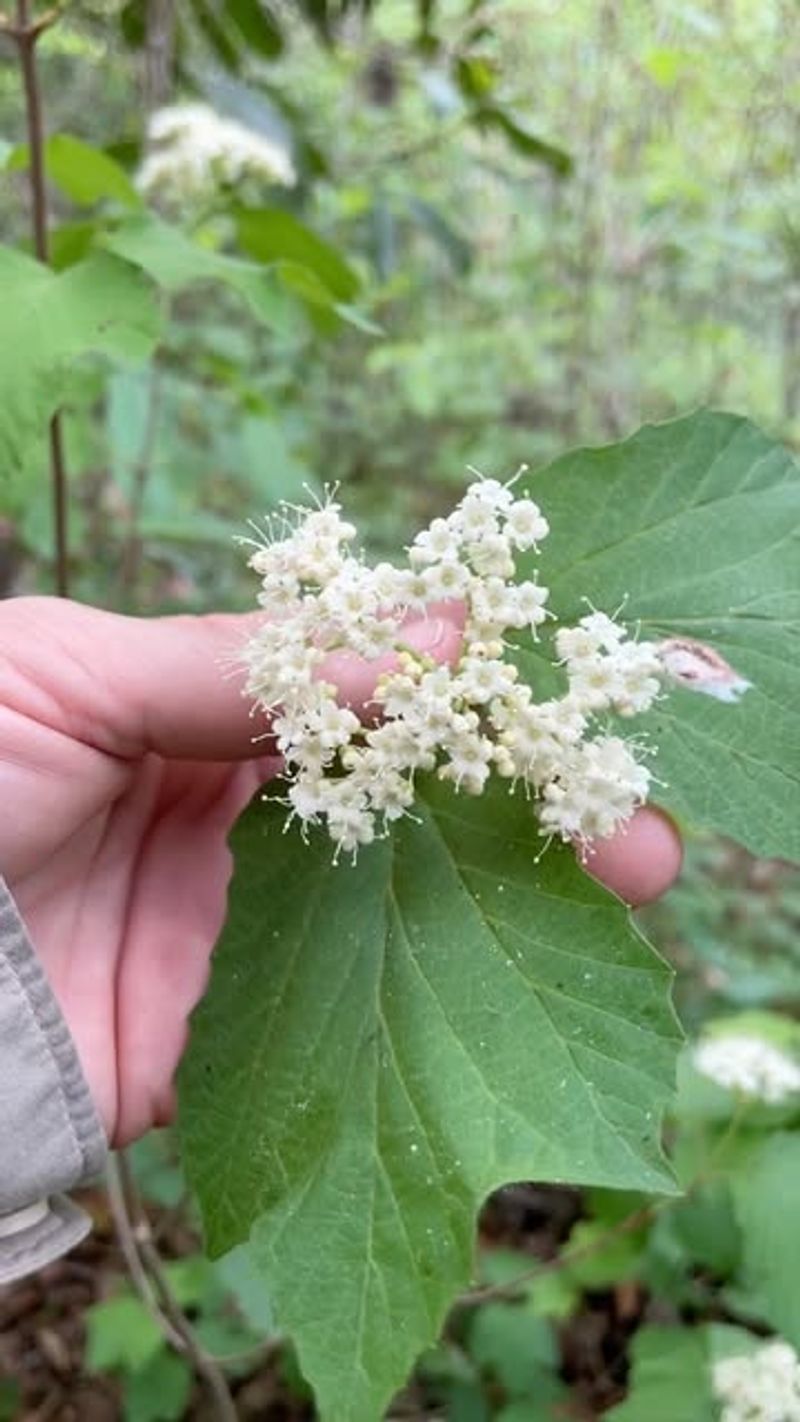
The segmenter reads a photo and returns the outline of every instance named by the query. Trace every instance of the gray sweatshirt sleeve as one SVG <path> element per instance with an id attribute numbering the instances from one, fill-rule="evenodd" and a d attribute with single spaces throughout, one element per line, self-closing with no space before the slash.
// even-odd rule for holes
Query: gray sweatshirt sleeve
<path id="1" fill-rule="evenodd" d="M 95 1177 L 102 1169 L 107 1149 L 105 1137 L 65 1021 L 38 962 L 12 897 L 0 878 L 0 1285 L 40 1268 L 74 1247 L 90 1230 L 90 1219 L 62 1193 Z"/>

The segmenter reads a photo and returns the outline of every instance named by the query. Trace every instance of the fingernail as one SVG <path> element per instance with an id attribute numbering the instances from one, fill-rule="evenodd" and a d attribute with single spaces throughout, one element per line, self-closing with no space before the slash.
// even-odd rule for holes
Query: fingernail
<path id="1" fill-rule="evenodd" d="M 430 650 L 436 650 L 444 640 L 447 632 L 447 625 L 443 619 L 437 617 L 423 624 L 426 628 L 427 635 L 426 640 Z"/>

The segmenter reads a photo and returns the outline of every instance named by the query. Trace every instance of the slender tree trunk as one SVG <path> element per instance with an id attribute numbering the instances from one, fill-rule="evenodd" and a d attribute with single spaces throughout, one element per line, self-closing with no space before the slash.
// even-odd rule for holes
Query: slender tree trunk
<path id="1" fill-rule="evenodd" d="M 176 23 L 175 0 L 147 0 L 144 78 L 145 103 L 147 114 L 169 102 L 173 91 Z"/>
<path id="2" fill-rule="evenodd" d="M 44 120 L 36 52 L 37 40 L 54 17 L 48 15 L 37 23 L 32 17 L 29 0 L 17 0 L 16 25 L 5 28 L 17 45 L 25 97 L 29 160 L 32 225 L 35 253 L 40 262 L 47 264 L 49 259 L 48 220 L 44 152 Z M 68 539 L 68 487 L 60 411 L 51 418 L 48 431 L 54 522 L 54 553 L 56 569 L 56 590 L 59 596 L 69 596 Z"/>
<path id="3" fill-rule="evenodd" d="M 800 283 L 794 282 L 787 291 L 783 312 L 782 331 L 782 356 L 783 416 L 787 423 L 796 420 L 800 414 Z"/>

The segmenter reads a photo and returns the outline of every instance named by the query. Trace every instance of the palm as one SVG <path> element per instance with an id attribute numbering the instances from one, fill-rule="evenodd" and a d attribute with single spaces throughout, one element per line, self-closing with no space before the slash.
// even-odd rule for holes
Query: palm
<path id="1" fill-rule="evenodd" d="M 209 956 L 223 917 L 229 861 L 225 838 L 234 818 L 272 768 L 265 760 L 177 760 L 126 742 L 136 705 L 135 687 L 113 673 L 115 632 L 141 626 L 70 605 L 21 600 L 4 606 L 0 635 L 3 695 L 0 699 L 0 782 L 3 803 L 15 809 L 0 821 L 0 863 L 73 1035 L 91 1090 L 109 1135 L 121 1144 L 169 1116 L 172 1078 L 184 1040 L 188 1015 L 204 986 Z M 241 718 L 239 755 L 253 754 L 249 725 Z M 222 682 L 212 654 L 208 657 L 210 677 Z M 238 718 L 238 702 L 232 689 L 224 693 Z M 230 622 L 221 619 L 215 630 L 230 637 Z"/>
<path id="2" fill-rule="evenodd" d="M 131 766 L 75 742 L 64 748 L 53 734 L 53 775 L 37 778 L 34 794 L 12 773 L 6 788 L 12 804 L 27 802 L 29 817 L 41 827 L 30 855 L 40 854 L 39 864 L 10 883 L 71 1029 L 93 1093 L 109 1134 L 122 1143 L 170 1116 L 171 1079 L 182 1048 L 187 1017 L 204 986 L 209 955 L 222 920 L 228 871 L 226 831 L 259 782 L 256 765 L 171 763 L 152 753 Z M 4 844 L 5 831 L 0 831 L 2 863 L 22 861 L 26 843 Z M 40 739 L 39 752 L 48 748 L 47 739 Z"/>

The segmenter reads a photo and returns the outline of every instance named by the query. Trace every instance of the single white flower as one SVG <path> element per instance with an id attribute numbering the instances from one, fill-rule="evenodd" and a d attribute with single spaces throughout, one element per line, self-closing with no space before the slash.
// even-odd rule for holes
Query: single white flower
<path id="1" fill-rule="evenodd" d="M 446 519 L 436 517 L 429 527 L 417 535 L 408 551 L 409 561 L 413 568 L 419 567 L 445 560 L 457 560 L 460 547 L 460 540 L 456 531 Z"/>
<path id="2" fill-rule="evenodd" d="M 421 579 L 425 592 L 425 601 L 430 602 L 461 598 L 468 590 L 473 580 L 470 571 L 456 557 L 447 557 L 423 569 Z"/>
<path id="3" fill-rule="evenodd" d="M 495 479 L 479 476 L 470 486 L 462 503 L 462 507 L 467 504 L 481 504 L 495 512 L 507 513 L 514 503 L 514 497 L 510 486 Z"/>
<path id="4" fill-rule="evenodd" d="M 549 532 L 549 524 L 536 503 L 529 499 L 516 500 L 506 514 L 505 532 L 517 550 L 524 551 L 535 547 L 546 538 Z"/>
<path id="5" fill-rule="evenodd" d="M 513 577 L 515 569 L 511 540 L 501 532 L 484 534 L 480 539 L 466 543 L 465 553 L 473 570 L 481 577 L 491 577 L 505 580 Z"/>
<path id="6" fill-rule="evenodd" d="M 517 628 L 529 627 L 533 630 L 544 622 L 546 617 L 545 607 L 549 594 L 549 590 L 532 580 L 517 584 L 513 591 L 512 604 L 514 616 L 510 625 Z"/>

